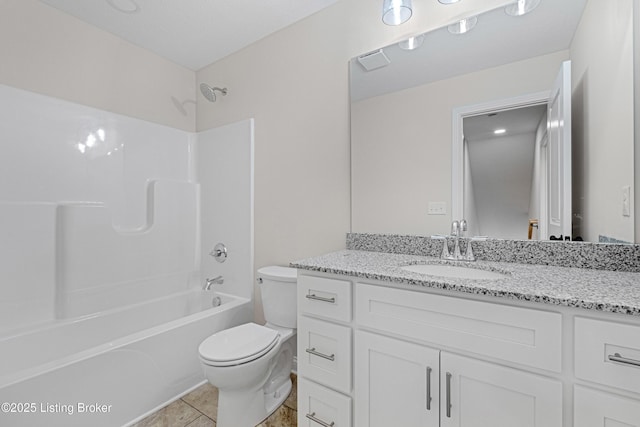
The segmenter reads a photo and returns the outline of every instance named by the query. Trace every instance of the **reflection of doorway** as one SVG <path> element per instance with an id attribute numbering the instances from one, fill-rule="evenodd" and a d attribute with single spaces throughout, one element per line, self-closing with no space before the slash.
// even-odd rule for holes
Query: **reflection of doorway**
<path id="1" fill-rule="evenodd" d="M 546 135 L 546 120 L 547 102 L 505 110 L 491 111 L 479 115 L 464 117 L 463 122 L 464 146 L 464 193 L 463 216 L 469 223 L 473 234 L 512 239 L 528 239 L 529 219 L 540 219 L 540 200 L 544 186 L 540 185 L 545 165 L 541 156 Z M 537 239 L 537 229 L 533 229 L 532 239 Z"/>
<path id="2" fill-rule="evenodd" d="M 470 198 L 474 196 L 465 194 L 465 188 L 473 188 L 473 181 L 470 173 L 465 166 L 466 151 L 464 141 L 466 136 L 464 132 L 464 125 L 467 119 L 499 112 L 497 117 L 510 111 L 531 107 L 546 105 L 549 99 L 549 92 L 540 92 L 522 96 L 494 101 L 482 104 L 457 108 L 453 112 L 452 170 L 452 211 L 453 219 L 463 218 L 467 219 L 470 230 L 469 235 L 486 235 L 497 238 L 510 238 L 500 231 L 495 229 L 485 230 L 478 226 L 478 219 L 474 217 L 474 211 L 465 209 L 466 205 L 473 202 Z M 536 218 L 527 218 L 519 228 L 521 232 L 516 239 L 526 239 L 528 230 L 528 219 Z M 540 202 L 540 211 L 543 212 L 546 208 L 546 200 L 541 200 L 545 196 L 541 195 Z M 540 168 L 546 167 L 544 155 L 540 154 Z M 535 238 L 541 238 L 544 234 L 538 229 Z M 465 218 L 465 210 L 469 214 L 470 218 Z M 538 189 L 543 183 L 538 181 Z M 538 190 L 530 189 L 530 194 Z M 540 222 L 544 219 L 539 218 Z M 474 190 L 471 194 L 475 194 Z"/>
<path id="3" fill-rule="evenodd" d="M 554 239 L 572 240 L 571 189 L 571 62 L 564 61 L 550 92 L 543 92 L 471 106 L 465 106 L 454 109 L 452 120 L 453 125 L 452 156 L 452 211 L 453 219 L 464 218 L 465 213 L 472 215 L 471 219 L 466 218 L 472 234 L 482 233 L 477 227 L 478 220 L 473 218 L 474 212 L 467 212 L 464 205 L 469 203 L 464 191 L 466 182 L 468 187 L 474 185 L 470 172 L 465 173 L 465 146 L 465 139 L 463 122 L 466 118 L 496 112 L 504 112 L 533 105 L 547 104 L 546 137 L 540 138 L 540 153 L 538 170 L 543 177 L 535 183 L 540 189 L 539 208 L 539 217 L 529 219 L 536 219 L 539 227 L 538 239 Z M 491 237 L 503 237 L 500 229 L 496 232 L 492 231 Z M 521 228 L 528 230 L 529 220 Z M 475 229 L 472 220 L 476 223 Z"/>

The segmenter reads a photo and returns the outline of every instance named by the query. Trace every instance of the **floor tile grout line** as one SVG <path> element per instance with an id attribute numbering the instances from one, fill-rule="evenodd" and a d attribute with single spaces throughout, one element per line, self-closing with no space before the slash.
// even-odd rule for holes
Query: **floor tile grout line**
<path id="1" fill-rule="evenodd" d="M 182 398 L 179 399 L 190 407 L 197 411 L 200 415 L 203 415 L 210 419 L 212 419 L 209 417 L 201 411 L 196 407 L 191 404 Z"/>

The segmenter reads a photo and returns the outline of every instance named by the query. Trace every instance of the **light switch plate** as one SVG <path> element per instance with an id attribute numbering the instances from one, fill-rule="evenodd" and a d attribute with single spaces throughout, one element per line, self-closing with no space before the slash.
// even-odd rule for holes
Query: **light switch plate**
<path id="1" fill-rule="evenodd" d="M 446 202 L 429 202 L 428 205 L 428 215 L 446 215 Z"/>
<path id="2" fill-rule="evenodd" d="M 626 217 L 630 217 L 630 186 L 623 186 L 622 189 L 622 215 Z"/>

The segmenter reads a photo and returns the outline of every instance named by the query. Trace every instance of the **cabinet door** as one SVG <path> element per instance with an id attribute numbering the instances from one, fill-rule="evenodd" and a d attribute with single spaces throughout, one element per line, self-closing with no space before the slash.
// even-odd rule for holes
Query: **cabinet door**
<path id="1" fill-rule="evenodd" d="M 562 386 L 561 382 L 541 376 L 444 352 L 441 352 L 441 427 L 562 427 Z"/>
<path id="2" fill-rule="evenodd" d="M 574 426 L 579 427 L 640 427 L 640 401 L 627 398 L 579 386 L 575 386 L 574 397 Z"/>
<path id="3" fill-rule="evenodd" d="M 414 427 L 439 427 L 439 351 L 418 345 L 357 330 L 355 337 L 355 412 L 355 424 L 359 427 L 387 427 L 391 426 Z"/>

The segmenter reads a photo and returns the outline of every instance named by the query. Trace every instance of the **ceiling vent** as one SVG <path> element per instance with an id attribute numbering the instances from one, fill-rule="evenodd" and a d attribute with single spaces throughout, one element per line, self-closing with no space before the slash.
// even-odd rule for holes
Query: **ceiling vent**
<path id="1" fill-rule="evenodd" d="M 366 71 L 370 71 L 389 65 L 390 61 L 381 48 L 379 50 L 362 55 L 358 57 L 358 61 Z"/>

